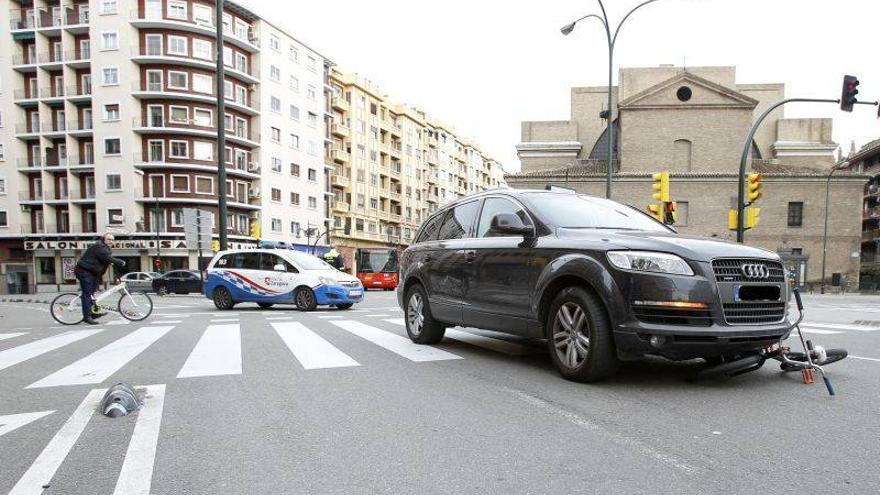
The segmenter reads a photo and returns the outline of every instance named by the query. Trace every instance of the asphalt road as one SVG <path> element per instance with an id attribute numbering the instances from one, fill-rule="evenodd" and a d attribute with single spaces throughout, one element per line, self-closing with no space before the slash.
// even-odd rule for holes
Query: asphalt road
<path id="1" fill-rule="evenodd" d="M 863 296 L 806 297 L 809 336 L 827 347 L 846 347 L 854 357 L 829 367 L 839 395 L 830 398 L 821 384 L 803 385 L 798 374 L 781 374 L 775 364 L 731 380 L 694 384 L 684 380 L 701 362 L 673 363 L 657 359 L 628 364 L 616 379 L 588 386 L 564 381 L 554 371 L 542 343 L 471 329 L 457 329 L 435 348 L 408 345 L 394 293 L 369 292 L 366 302 L 349 311 L 324 310 L 306 314 L 287 309 L 260 310 L 252 305 L 240 305 L 231 312 L 216 311 L 209 301 L 195 297 L 158 298 L 156 312 L 146 323 L 121 325 L 112 315 L 98 328 L 56 326 L 43 304 L 1 304 L 0 315 L 0 493 L 92 494 L 289 493 L 793 493 L 797 492 L 880 493 L 880 420 L 880 298 Z M 144 390 L 147 406 L 137 414 L 112 420 L 93 411 L 101 390 L 122 379 Z"/>

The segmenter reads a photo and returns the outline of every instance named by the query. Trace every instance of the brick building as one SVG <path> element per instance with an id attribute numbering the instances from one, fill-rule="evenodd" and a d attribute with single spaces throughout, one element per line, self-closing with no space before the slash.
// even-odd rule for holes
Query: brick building
<path id="1" fill-rule="evenodd" d="M 619 83 L 612 91 L 614 127 L 615 169 L 613 199 L 641 208 L 651 202 L 651 173 L 663 170 L 671 172 L 672 195 L 679 205 L 678 229 L 682 234 L 734 239 L 727 227 L 728 210 L 735 205 L 739 158 L 747 131 L 754 118 L 776 100 L 784 98 L 783 84 L 738 84 L 734 67 L 682 67 L 663 66 L 652 68 L 622 68 L 619 73 Z M 764 173 L 764 197 L 759 203 L 761 220 L 758 227 L 746 233 L 746 243 L 779 252 L 801 285 L 813 285 L 820 280 L 827 174 L 836 161 L 833 153 L 838 145 L 831 140 L 831 119 L 786 119 L 782 107 L 771 113 L 757 132 L 751 152 L 750 170 Z M 567 121 L 522 122 L 522 141 L 517 147 L 522 171 L 505 177 L 511 187 L 542 187 L 548 183 L 563 183 L 589 194 L 604 196 L 608 138 L 605 131 L 606 87 L 571 88 L 571 116 Z M 850 170 L 836 173 L 830 183 L 830 196 L 827 274 L 851 290 L 858 286 L 862 212 L 862 189 L 867 178 Z"/>

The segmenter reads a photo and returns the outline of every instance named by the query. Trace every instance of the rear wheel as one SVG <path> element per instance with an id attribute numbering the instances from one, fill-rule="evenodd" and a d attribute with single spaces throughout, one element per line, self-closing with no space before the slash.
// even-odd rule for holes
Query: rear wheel
<path id="1" fill-rule="evenodd" d="M 164 286 L 160 286 L 157 290 L 157 294 L 160 296 L 166 296 L 168 295 L 168 291 L 167 287 L 163 285 Z"/>
<path id="2" fill-rule="evenodd" d="M 546 326 L 549 330 L 548 346 L 551 358 L 562 376 L 567 379 L 580 382 L 592 382 L 613 376 L 619 368 L 619 362 L 616 357 L 611 328 L 602 303 L 595 295 L 580 287 L 569 287 L 562 290 L 555 298 L 547 314 Z"/>
<path id="3" fill-rule="evenodd" d="M 824 366 L 841 360 L 847 357 L 848 353 L 845 349 L 829 349 L 825 350 L 826 356 L 825 360 L 817 363 L 814 359 L 814 364 Z M 787 355 L 790 360 L 806 363 L 806 357 L 804 353 L 800 352 L 792 352 Z M 782 362 L 780 365 L 781 370 L 787 372 L 794 371 L 798 371 L 804 368 Z"/>
<path id="4" fill-rule="evenodd" d="M 405 300 L 406 317 L 405 321 L 407 333 L 412 341 L 419 344 L 433 344 L 438 343 L 442 340 L 445 333 L 445 326 L 440 322 L 434 319 L 431 313 L 426 294 L 424 288 L 420 285 L 415 285 L 408 290 Z"/>
<path id="5" fill-rule="evenodd" d="M 257 304 L 260 308 L 264 309 L 268 309 L 274 306 L 274 303 L 272 303 L 258 302 Z"/>
<path id="6" fill-rule="evenodd" d="M 213 296 L 213 300 L 216 308 L 222 310 L 228 310 L 232 309 L 235 303 L 232 299 L 230 292 L 224 287 L 219 287 L 215 289 Z"/>
<path id="7" fill-rule="evenodd" d="M 301 287 L 294 292 L 294 301 L 299 311 L 313 311 L 317 306 L 317 302 L 313 291 L 307 287 Z"/>
<path id="8" fill-rule="evenodd" d="M 74 325 L 83 321 L 83 316 L 80 295 L 75 293 L 62 293 L 55 297 L 50 305 L 50 311 L 53 318 L 60 323 L 64 325 Z"/>

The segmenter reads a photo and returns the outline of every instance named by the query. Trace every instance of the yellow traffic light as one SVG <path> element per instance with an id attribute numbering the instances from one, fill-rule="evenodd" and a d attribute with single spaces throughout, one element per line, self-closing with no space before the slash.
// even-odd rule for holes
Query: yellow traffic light
<path id="1" fill-rule="evenodd" d="M 260 239 L 261 231 L 260 222 L 258 218 L 253 218 L 250 222 L 250 237 L 257 239 Z"/>
<path id="2" fill-rule="evenodd" d="M 746 209 L 745 222 L 745 228 L 750 229 L 758 226 L 760 218 L 760 208 L 754 207 L 749 207 Z"/>
<path id="3" fill-rule="evenodd" d="M 762 198 L 762 174 L 758 173 L 748 173 L 747 194 L 748 203 L 750 204 Z"/>
<path id="4" fill-rule="evenodd" d="M 737 224 L 738 216 L 738 211 L 735 209 L 730 209 L 728 216 L 728 230 L 737 230 L 738 226 Z"/>
<path id="5" fill-rule="evenodd" d="M 652 175 L 653 182 L 652 187 L 653 193 L 652 197 L 655 201 L 659 201 L 664 203 L 670 201 L 669 186 L 669 172 L 657 172 Z"/>
<path id="6" fill-rule="evenodd" d="M 212 251 L 215 253 L 219 252 L 220 248 L 219 240 L 215 240 L 212 240 Z"/>
<path id="7" fill-rule="evenodd" d="M 651 204 L 646 207 L 648 214 L 657 220 L 661 222 L 663 221 L 663 209 L 661 205 Z"/>

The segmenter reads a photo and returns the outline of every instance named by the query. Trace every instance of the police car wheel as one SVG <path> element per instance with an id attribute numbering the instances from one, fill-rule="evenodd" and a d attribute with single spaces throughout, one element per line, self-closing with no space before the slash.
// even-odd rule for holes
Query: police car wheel
<path id="1" fill-rule="evenodd" d="M 317 306 L 317 302 L 313 291 L 307 287 L 301 287 L 294 292 L 294 301 L 299 311 L 313 311 Z"/>
<path id="2" fill-rule="evenodd" d="M 232 309 L 235 303 L 232 299 L 230 292 L 224 287 L 218 287 L 214 292 L 213 296 L 213 300 L 216 308 L 222 310 L 227 310 Z"/>

